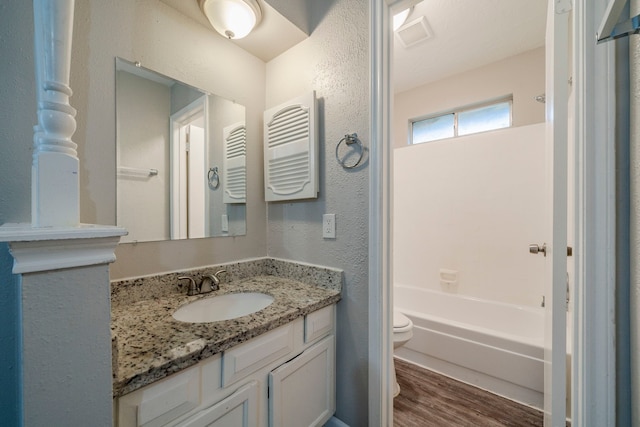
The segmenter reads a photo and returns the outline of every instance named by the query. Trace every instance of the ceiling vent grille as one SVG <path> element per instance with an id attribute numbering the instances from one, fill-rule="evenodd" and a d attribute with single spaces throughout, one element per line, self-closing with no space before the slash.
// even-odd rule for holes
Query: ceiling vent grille
<path id="1" fill-rule="evenodd" d="M 426 18 L 422 16 L 405 24 L 396 31 L 396 33 L 400 41 L 405 48 L 412 46 L 432 37 L 432 33 L 427 22 Z"/>

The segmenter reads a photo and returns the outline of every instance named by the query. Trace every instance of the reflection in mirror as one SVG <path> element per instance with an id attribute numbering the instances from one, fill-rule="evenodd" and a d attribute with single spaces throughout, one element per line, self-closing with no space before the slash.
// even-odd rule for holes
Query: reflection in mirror
<path id="1" fill-rule="evenodd" d="M 121 59 L 116 58 L 117 177 L 117 225 L 125 228 L 130 232 L 121 242 L 134 242 L 207 237 L 244 235 L 246 231 L 246 140 L 245 107 L 234 102 L 206 92 Z"/>

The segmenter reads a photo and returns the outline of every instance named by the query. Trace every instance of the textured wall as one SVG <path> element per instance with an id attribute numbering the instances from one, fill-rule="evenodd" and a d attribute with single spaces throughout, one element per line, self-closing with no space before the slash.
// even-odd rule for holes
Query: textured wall
<path id="1" fill-rule="evenodd" d="M 0 55 L 3 59 L 0 63 L 0 97 L 3 101 L 0 105 L 0 143 L 2 155 L 0 155 L 0 224 L 7 222 L 30 222 L 31 147 L 32 145 L 33 127 L 37 122 L 36 111 L 35 77 L 33 55 L 33 9 L 30 2 L 1 2 L 0 7 Z"/>
<path id="2" fill-rule="evenodd" d="M 0 2 L 0 77 L 0 97 L 3 101 L 0 105 L 0 224 L 7 222 L 30 222 L 30 203 L 32 128 L 36 123 L 36 103 L 33 52 L 33 2 Z M 20 385 L 21 378 L 20 353 L 20 298 L 18 278 L 11 275 L 12 260 L 6 244 L 0 244 L 0 385 L 0 420 L 8 426 L 19 425 L 21 400 Z"/>
<path id="3" fill-rule="evenodd" d="M 110 426 L 112 416 L 110 314 L 110 290 L 108 286 L 108 265 L 25 274 L 22 279 L 23 315 L 23 365 L 24 421 L 26 426 Z"/>
<path id="4" fill-rule="evenodd" d="M 312 32 L 312 26 L 310 20 L 310 10 L 306 0 L 266 0 L 267 3 L 277 10 L 282 15 L 308 35 Z"/>
<path id="5" fill-rule="evenodd" d="M 20 425 L 22 397 L 20 386 L 22 369 L 21 360 L 21 321 L 20 288 L 19 277 L 10 275 L 13 259 L 9 253 L 7 244 L 3 242 L 0 246 L 0 385 L 0 419 L 5 425 L 10 426 Z"/>
<path id="6" fill-rule="evenodd" d="M 315 18 L 319 23 L 311 37 L 267 64 L 267 108 L 314 89 L 319 100 L 320 158 L 320 194 L 319 199 L 286 203 L 270 203 L 268 210 L 268 256 L 336 267 L 345 270 L 345 285 L 343 289 L 343 299 L 338 305 L 337 375 L 337 417 L 353 427 L 367 425 L 368 295 L 368 164 L 353 170 L 344 170 L 336 163 L 335 146 L 346 133 L 357 132 L 366 146 L 369 141 L 368 4 L 367 0 L 344 0 L 331 5 L 327 2 L 311 2 Z M 321 230 L 322 213 L 336 213 L 336 240 L 323 240 Z"/>
<path id="7" fill-rule="evenodd" d="M 248 144 L 248 177 L 247 236 L 143 243 L 120 245 L 116 252 L 118 259 L 111 267 L 111 277 L 115 279 L 176 270 L 258 256 L 264 256 L 266 252 L 265 207 L 262 188 L 262 113 L 264 109 L 264 63 L 221 37 L 212 30 L 186 17 L 158 0 L 142 0 L 133 2 L 113 0 L 76 2 L 76 13 L 71 83 L 74 93 L 70 103 L 78 110 L 78 129 L 73 139 L 78 143 L 81 166 L 81 220 L 88 223 L 115 224 L 115 83 L 114 58 L 118 56 L 131 61 L 140 61 L 142 65 L 160 73 L 235 101 L 247 107 Z"/>
<path id="8" fill-rule="evenodd" d="M 630 218 L 631 224 L 631 234 L 630 238 L 631 254 L 630 311 L 631 316 L 630 323 L 631 383 L 632 393 L 631 397 L 632 405 L 632 425 L 640 425 L 640 36 L 634 35 L 629 38 L 630 42 L 630 107 L 631 127 L 630 131 L 631 161 L 630 169 L 631 178 L 631 214 Z M 637 15 L 640 11 L 640 1 L 634 0 L 631 4 L 631 16 Z"/>
<path id="9" fill-rule="evenodd" d="M 484 101 L 513 94 L 513 126 L 522 126 L 544 122 L 545 118 L 544 104 L 535 101 L 534 97 L 545 92 L 545 65 L 544 48 L 538 48 L 467 72 L 456 75 L 403 92 L 396 94 L 394 100 L 393 123 L 393 147 L 406 147 L 408 140 L 408 123 L 410 119 L 446 111 Z"/>

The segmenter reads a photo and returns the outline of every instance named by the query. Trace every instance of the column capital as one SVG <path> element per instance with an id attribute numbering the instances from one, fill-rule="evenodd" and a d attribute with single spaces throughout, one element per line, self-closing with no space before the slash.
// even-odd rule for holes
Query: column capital
<path id="1" fill-rule="evenodd" d="M 111 263 L 115 261 L 115 249 L 121 237 L 127 233 L 126 229 L 118 227 L 86 224 L 81 224 L 77 227 L 47 227 L 35 228 L 28 224 L 5 224 L 0 227 L 0 242 L 7 242 L 14 261 L 12 272 L 18 274 Z"/>

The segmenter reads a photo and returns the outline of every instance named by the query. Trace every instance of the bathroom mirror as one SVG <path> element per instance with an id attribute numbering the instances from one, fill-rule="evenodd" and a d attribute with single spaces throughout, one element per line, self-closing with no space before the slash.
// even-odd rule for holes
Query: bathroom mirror
<path id="1" fill-rule="evenodd" d="M 246 234 L 246 144 L 245 107 L 234 102 L 181 82 L 120 58 L 116 58 L 117 225 L 127 228 L 129 234 L 121 239 L 122 243 L 242 235 Z"/>

